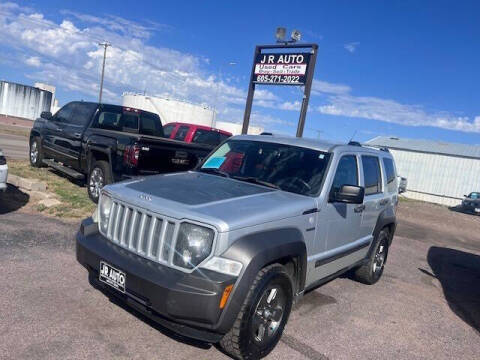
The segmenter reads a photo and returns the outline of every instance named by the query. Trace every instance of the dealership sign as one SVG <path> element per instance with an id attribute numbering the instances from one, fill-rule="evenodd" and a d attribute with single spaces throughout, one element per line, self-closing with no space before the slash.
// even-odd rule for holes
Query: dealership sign
<path id="1" fill-rule="evenodd" d="M 310 59 L 310 53 L 259 53 L 255 59 L 254 75 L 253 82 L 259 84 L 295 85 L 305 85 L 307 70 Z"/>

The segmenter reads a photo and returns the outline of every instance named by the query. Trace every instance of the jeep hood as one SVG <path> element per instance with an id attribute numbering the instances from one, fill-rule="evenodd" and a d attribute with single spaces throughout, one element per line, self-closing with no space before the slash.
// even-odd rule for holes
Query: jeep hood
<path id="1" fill-rule="evenodd" d="M 107 186 L 106 189 L 113 197 L 130 204 L 141 207 L 156 213 L 179 219 L 189 219 L 207 223 L 217 226 L 220 231 L 228 231 L 290 217 L 302 215 L 304 211 L 316 207 L 316 202 L 314 198 L 265 187 L 215 175 L 191 171 L 187 172 L 152 176 Z"/>

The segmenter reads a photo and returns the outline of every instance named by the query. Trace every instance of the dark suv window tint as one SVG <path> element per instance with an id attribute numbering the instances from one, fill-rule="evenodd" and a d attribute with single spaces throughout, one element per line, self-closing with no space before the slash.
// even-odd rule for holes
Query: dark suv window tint
<path id="1" fill-rule="evenodd" d="M 395 190 L 395 180 L 396 176 L 395 171 L 393 160 L 389 158 L 383 158 L 383 161 L 385 169 L 386 174 L 387 186 L 388 191 L 391 192 Z"/>
<path id="2" fill-rule="evenodd" d="M 192 142 L 197 143 L 213 145 L 218 145 L 220 142 L 220 134 L 216 131 L 197 129 L 193 137 Z"/>
<path id="3" fill-rule="evenodd" d="M 189 127 L 187 126 L 180 126 L 177 131 L 175 136 L 175 140 L 184 141 L 185 138 L 189 130 Z"/>
<path id="4" fill-rule="evenodd" d="M 229 138 L 231 136 L 223 134 L 220 133 L 220 142 L 222 142 Z"/>
<path id="5" fill-rule="evenodd" d="M 80 127 L 84 127 L 90 120 L 97 106 L 96 104 L 86 103 L 77 102 L 74 107 L 73 116 L 70 117 L 68 123 L 72 125 L 75 125 Z"/>
<path id="6" fill-rule="evenodd" d="M 70 122 L 70 118 L 72 117 L 75 106 L 75 103 L 69 103 L 63 107 L 56 113 L 55 117 L 55 121 L 64 122 L 64 123 L 68 123 Z"/>
<path id="7" fill-rule="evenodd" d="M 332 187 L 332 191 L 335 192 L 340 190 L 341 186 L 346 185 L 358 185 L 358 174 L 357 161 L 355 155 L 346 155 L 341 158 L 338 165 L 333 182 Z"/>
<path id="8" fill-rule="evenodd" d="M 153 114 L 146 113 L 142 113 L 141 118 L 141 126 L 140 133 L 146 135 L 156 136 L 163 137 L 164 135 L 160 119 L 159 117 Z"/>
<path id="9" fill-rule="evenodd" d="M 166 138 L 170 138 L 173 130 L 174 130 L 175 126 L 174 124 L 169 124 L 163 127 L 164 135 Z"/>
<path id="10" fill-rule="evenodd" d="M 99 127 L 103 129 L 114 130 L 120 131 L 121 129 L 120 118 L 121 120 L 121 113 L 115 112 L 103 111 L 99 114 L 97 122 L 98 126 Z"/>
<path id="11" fill-rule="evenodd" d="M 365 189 L 365 195 L 369 195 L 379 193 L 381 192 L 381 173 L 379 159 L 374 156 L 362 156 L 362 162 L 364 175 Z"/>
<path id="12" fill-rule="evenodd" d="M 130 113 L 126 112 L 122 114 L 121 119 L 121 123 L 123 126 L 124 130 L 129 131 L 129 130 L 138 131 L 139 123 L 139 117 L 137 113 Z"/>

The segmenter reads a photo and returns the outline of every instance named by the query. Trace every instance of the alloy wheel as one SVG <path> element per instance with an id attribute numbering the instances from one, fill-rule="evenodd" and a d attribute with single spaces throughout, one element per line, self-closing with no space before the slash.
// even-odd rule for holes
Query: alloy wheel
<path id="1" fill-rule="evenodd" d="M 100 192 L 104 185 L 104 176 L 102 170 L 99 168 L 94 168 L 91 173 L 89 181 L 89 187 L 90 193 L 93 197 L 98 198 L 100 194 Z"/>
<path id="2" fill-rule="evenodd" d="M 252 334 L 255 341 L 262 344 L 269 341 L 276 333 L 279 328 L 283 318 L 286 302 L 286 295 L 283 289 L 279 285 L 274 285 L 267 288 L 262 295 L 256 307 L 252 323 Z"/>
<path id="3" fill-rule="evenodd" d="M 378 273 L 382 271 L 384 266 L 387 251 L 387 247 L 385 244 L 385 240 L 382 240 L 377 249 L 374 260 L 373 265 L 373 273 L 377 274 Z"/>
<path id="4" fill-rule="evenodd" d="M 38 150 L 37 141 L 33 141 L 31 145 L 30 152 L 30 159 L 32 163 L 32 164 L 36 164 L 38 157 Z"/>

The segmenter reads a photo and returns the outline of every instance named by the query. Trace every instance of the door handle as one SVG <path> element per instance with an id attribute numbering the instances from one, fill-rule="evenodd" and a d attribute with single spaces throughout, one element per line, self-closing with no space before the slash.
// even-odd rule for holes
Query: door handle
<path id="1" fill-rule="evenodd" d="M 63 132 L 63 129 L 61 128 L 56 128 L 55 131 L 62 132 Z"/>
<path id="2" fill-rule="evenodd" d="M 74 133 L 74 137 L 76 138 L 80 138 L 81 137 L 81 133 Z"/>
<path id="3" fill-rule="evenodd" d="M 363 212 L 365 210 L 365 206 L 366 205 L 363 204 L 359 205 L 355 207 L 354 208 L 354 212 L 357 213 Z"/>

